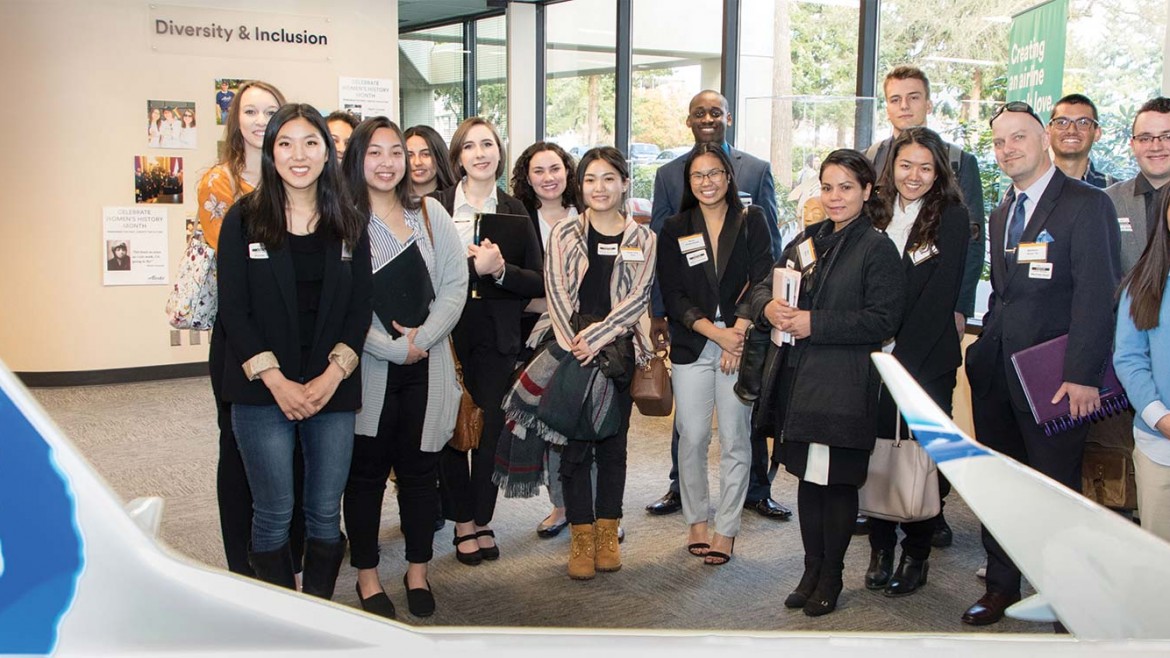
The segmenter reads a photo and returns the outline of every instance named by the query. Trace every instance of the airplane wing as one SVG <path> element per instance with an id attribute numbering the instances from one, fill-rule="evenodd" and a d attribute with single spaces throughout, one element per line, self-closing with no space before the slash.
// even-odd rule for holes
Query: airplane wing
<path id="1" fill-rule="evenodd" d="M 891 354 L 875 353 L 872 358 L 915 437 L 1039 593 L 1007 610 L 1010 616 L 1035 621 L 1057 618 L 1079 639 L 1166 638 L 1170 633 L 1170 545 L 1126 519 L 1032 469 L 985 446 L 964 434 L 935 403 Z"/>

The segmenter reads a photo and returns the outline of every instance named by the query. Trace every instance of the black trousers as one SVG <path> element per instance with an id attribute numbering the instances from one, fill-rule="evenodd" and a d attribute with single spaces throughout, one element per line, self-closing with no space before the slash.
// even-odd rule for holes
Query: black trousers
<path id="1" fill-rule="evenodd" d="M 444 514 L 455 523 L 473 522 L 480 526 L 489 525 L 493 518 L 499 489 L 492 481 L 497 444 L 505 421 L 500 404 L 511 383 L 517 360 L 517 353 L 504 354 L 499 351 L 492 322 L 465 315 L 454 332 L 456 353 L 462 366 L 464 384 L 478 406 L 483 410 L 484 422 L 479 447 L 467 453 L 445 445 L 440 454 L 439 472 Z"/>
<path id="2" fill-rule="evenodd" d="M 572 524 L 591 524 L 597 519 L 620 519 L 623 515 L 622 510 L 627 468 L 627 445 L 630 415 L 632 410 L 632 398 L 628 391 L 618 391 L 613 402 L 618 405 L 621 423 L 615 435 L 597 442 L 569 440 L 561 456 L 560 478 L 563 485 L 567 520 Z M 595 462 L 597 466 L 596 495 L 592 481 L 592 469 Z"/>
<path id="3" fill-rule="evenodd" d="M 986 445 L 1052 478 L 1077 492 L 1081 492 L 1081 471 L 1085 440 L 1088 430 L 1088 424 L 1050 437 L 1035 422 L 1029 410 L 1016 408 L 1010 397 L 1007 376 L 1016 377 L 1005 372 L 1002 359 L 997 359 L 998 364 L 986 397 L 973 397 L 972 406 L 976 436 Z M 982 537 L 988 559 L 986 586 L 988 592 L 1019 594 L 1021 576 L 1020 572 L 993 536 L 983 526 Z"/>
<path id="4" fill-rule="evenodd" d="M 246 576 L 255 577 L 248 560 L 253 515 L 251 491 L 231 423 L 231 404 L 221 399 L 221 382 L 226 356 L 226 339 L 223 328 L 217 321 L 213 328 L 209 348 L 209 361 L 210 379 L 217 410 L 217 422 L 219 429 L 219 454 L 216 477 L 216 489 L 221 531 L 228 571 Z M 304 464 L 302 451 L 299 442 L 294 449 L 294 508 L 290 531 L 290 549 L 293 556 L 294 571 L 300 573 L 305 543 L 305 523 L 303 509 L 303 492 Z"/>
<path id="5" fill-rule="evenodd" d="M 921 521 L 900 523 L 872 517 L 869 522 L 870 527 L 869 540 L 872 549 L 893 551 L 896 543 L 896 529 L 900 526 L 905 534 L 902 544 L 903 551 L 912 558 L 924 560 L 929 557 L 931 550 L 931 537 L 940 520 L 941 512 L 938 516 Z M 884 438 L 895 437 L 895 422 L 901 425 L 901 437 L 909 437 L 910 433 L 888 389 L 883 386 L 879 390 L 878 407 L 878 435 Z M 957 371 L 953 370 L 932 380 L 919 383 L 929 396 L 949 416 L 953 414 L 953 392 L 957 378 Z M 950 492 L 950 483 L 939 473 L 939 487 L 940 499 Z"/>
<path id="6" fill-rule="evenodd" d="M 427 404 L 429 362 L 425 359 L 412 365 L 389 365 L 383 405 L 376 437 L 355 435 L 354 452 L 343 502 L 343 511 L 350 542 L 351 565 L 358 569 L 373 569 L 379 564 L 378 538 L 387 479 L 392 468 L 396 474 L 397 498 L 402 532 L 405 540 L 405 557 L 409 563 L 425 563 L 431 561 L 438 495 L 435 483 L 438 476 L 439 453 L 424 452 L 420 449 Z"/>
<path id="7" fill-rule="evenodd" d="M 801 479 L 798 485 L 798 514 L 805 557 L 822 560 L 823 568 L 839 576 L 844 566 L 844 558 L 852 537 L 858 508 L 858 487 L 849 484 L 819 485 Z"/>

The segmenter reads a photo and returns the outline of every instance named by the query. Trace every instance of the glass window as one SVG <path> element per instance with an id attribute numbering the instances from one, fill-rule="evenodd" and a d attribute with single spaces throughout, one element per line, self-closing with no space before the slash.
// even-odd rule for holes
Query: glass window
<path id="1" fill-rule="evenodd" d="M 421 124 L 433 126 L 448 141 L 462 118 L 464 105 L 463 90 L 464 69 L 463 24 L 456 24 L 403 34 L 399 38 L 400 114 L 403 127 Z"/>
<path id="2" fill-rule="evenodd" d="M 546 138 L 563 146 L 577 159 L 593 145 L 614 144 L 616 11 L 616 0 L 575 0 L 546 6 Z"/>
<path id="3" fill-rule="evenodd" d="M 483 19 L 476 22 L 476 81 L 477 115 L 486 119 L 496 126 L 502 138 L 506 140 L 507 130 L 507 59 L 506 36 L 506 16 L 500 16 Z"/>

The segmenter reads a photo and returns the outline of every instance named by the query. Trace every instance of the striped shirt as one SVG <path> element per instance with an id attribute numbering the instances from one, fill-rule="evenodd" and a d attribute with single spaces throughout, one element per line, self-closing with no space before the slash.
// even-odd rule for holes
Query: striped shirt
<path id="1" fill-rule="evenodd" d="M 434 251 L 421 220 L 421 212 L 417 210 L 404 210 L 404 222 L 413 233 L 404 241 L 400 241 L 383 222 L 371 213 L 369 224 L 369 233 L 373 272 L 377 272 L 397 257 L 413 243 L 418 242 L 419 249 L 425 261 L 428 271 L 434 271 Z"/>

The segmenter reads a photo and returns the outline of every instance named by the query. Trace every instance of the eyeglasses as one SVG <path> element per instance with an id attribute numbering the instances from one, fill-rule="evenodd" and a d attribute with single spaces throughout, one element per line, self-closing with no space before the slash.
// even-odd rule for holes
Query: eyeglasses
<path id="1" fill-rule="evenodd" d="M 1147 146 L 1157 142 L 1170 145 L 1170 132 L 1157 135 L 1145 133 L 1133 135 L 1132 139 L 1140 145 Z"/>
<path id="2" fill-rule="evenodd" d="M 1074 124 L 1078 130 L 1086 130 L 1098 127 L 1099 122 L 1089 117 L 1081 117 L 1074 120 L 1064 117 L 1053 118 L 1048 125 L 1054 127 L 1060 130 L 1065 130 Z"/>
<path id="3" fill-rule="evenodd" d="M 700 184 L 707 180 L 717 184 L 722 182 L 727 172 L 723 169 L 714 169 L 707 172 L 692 172 L 690 175 L 690 179 L 693 184 Z"/>
<path id="4" fill-rule="evenodd" d="M 708 110 L 707 108 L 697 108 L 692 111 L 690 115 L 693 119 L 700 120 L 709 117 L 714 120 L 718 120 L 724 116 L 724 110 L 717 108 L 712 108 Z"/>
<path id="5" fill-rule="evenodd" d="M 1005 112 L 1017 112 L 1026 113 L 1033 118 L 1043 127 L 1044 123 L 1028 103 L 1021 101 L 1012 101 L 1004 104 L 998 107 L 989 121 L 989 125 L 993 124 L 996 119 Z"/>

